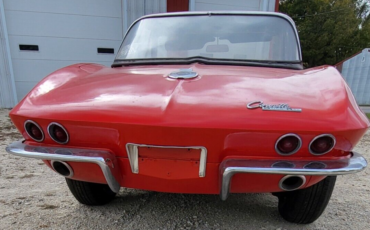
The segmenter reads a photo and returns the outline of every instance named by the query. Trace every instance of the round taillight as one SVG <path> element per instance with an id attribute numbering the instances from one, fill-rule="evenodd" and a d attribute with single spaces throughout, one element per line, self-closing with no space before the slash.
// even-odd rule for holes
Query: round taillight
<path id="1" fill-rule="evenodd" d="M 56 142 L 60 144 L 64 144 L 68 143 L 69 139 L 69 137 L 68 133 L 65 128 L 61 125 L 57 123 L 53 122 L 54 123 L 50 123 L 48 127 L 48 132 L 51 138 Z"/>
<path id="2" fill-rule="evenodd" d="M 302 142 L 299 136 L 295 134 L 287 134 L 282 136 L 276 141 L 275 148 L 276 152 L 281 155 L 290 155 L 295 153 L 301 148 Z"/>
<path id="3" fill-rule="evenodd" d="M 324 134 L 316 137 L 312 140 L 309 146 L 310 153 L 314 155 L 322 155 L 329 152 L 330 151 L 334 148 L 336 142 L 334 136 L 329 134 Z"/>
<path id="4" fill-rule="evenodd" d="M 38 124 L 33 121 L 29 120 L 27 120 L 24 124 L 25 130 L 29 137 L 38 142 L 42 142 L 44 139 L 44 134 L 41 128 Z"/>

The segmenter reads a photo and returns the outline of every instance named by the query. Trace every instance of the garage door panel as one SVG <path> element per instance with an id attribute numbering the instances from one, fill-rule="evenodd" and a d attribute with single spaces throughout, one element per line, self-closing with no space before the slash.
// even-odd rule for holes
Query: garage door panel
<path id="1" fill-rule="evenodd" d="M 167 6 L 167 1 L 165 0 L 149 0 L 151 1 L 146 1 L 145 8 L 145 14 L 149 14 L 162 13 L 166 12 Z"/>
<path id="2" fill-rule="evenodd" d="M 240 6 L 234 5 L 228 4 L 230 5 L 213 4 L 201 3 L 197 3 L 195 6 L 196 11 L 225 11 L 230 10 L 232 11 L 237 9 L 240 11 L 244 11 L 242 10 L 249 11 L 257 11 L 259 10 L 259 6 L 255 8 L 256 7 L 246 6 Z"/>
<path id="3" fill-rule="evenodd" d="M 23 99 L 28 93 L 37 83 L 38 82 L 15 82 L 15 86 L 17 94 L 17 97 L 19 101 Z"/>
<path id="4" fill-rule="evenodd" d="M 207 4 L 208 6 L 208 10 L 214 10 L 213 7 L 215 5 L 227 5 L 236 6 L 249 7 L 246 9 L 249 9 L 254 8 L 259 9 L 260 3 L 261 0 L 227 0 L 229 1 L 221 0 L 195 0 L 196 10 L 200 10 L 197 7 L 198 4 L 205 5 L 203 4 Z M 233 10 L 236 10 L 235 6 L 234 8 L 233 6 Z M 246 8 L 242 8 L 240 9 L 244 9 Z"/>
<path id="5" fill-rule="evenodd" d="M 8 35 L 59 37 L 66 38 L 84 38 L 97 39 L 120 40 L 122 39 L 122 22 L 120 18 L 112 18 L 76 15 L 69 15 L 45 13 L 26 12 L 14 11 L 7 11 L 6 16 L 8 31 Z"/>
<path id="6" fill-rule="evenodd" d="M 118 50 L 122 40 L 113 41 L 109 40 L 74 39 L 44 37 L 18 36 L 9 36 L 11 54 L 13 59 L 36 59 L 59 60 L 84 60 L 89 62 L 102 61 L 106 61 L 113 62 L 115 54 Z M 20 45 L 38 45 L 39 51 L 28 51 L 20 50 Z M 114 48 L 114 54 L 106 54 L 98 53 L 97 48 Z"/>
<path id="7" fill-rule="evenodd" d="M 4 0 L 4 6 L 5 10 L 19 11 L 38 12 L 44 12 L 64 14 L 71 14 L 90 15 L 97 16 L 116 17 L 121 18 L 121 0 L 77 0 L 79 1 L 73 0 L 54 1 L 48 0 Z"/>
<path id="8" fill-rule="evenodd" d="M 0 0 L 4 2 L 5 16 L 10 44 L 10 49 L 18 100 L 22 99 L 36 84 L 46 76 L 56 70 L 75 63 L 98 63 L 108 66 L 112 64 L 123 38 L 123 25 L 131 20 L 135 20 L 137 15 L 162 12 L 166 11 L 166 0 L 65 0 L 61 1 L 53 0 Z M 98 53 L 98 48 L 114 48 L 114 53 Z M 19 45 L 26 45 L 21 50 Z"/>
<path id="9" fill-rule="evenodd" d="M 37 83 L 49 74 L 59 69 L 72 64 L 84 62 L 85 61 L 64 61 L 44 60 L 13 60 L 13 65 L 15 80 L 17 82 L 23 81 L 27 82 L 31 81 Z M 102 64 L 107 66 L 111 66 L 112 62 L 103 62 L 93 62 L 95 63 Z"/>

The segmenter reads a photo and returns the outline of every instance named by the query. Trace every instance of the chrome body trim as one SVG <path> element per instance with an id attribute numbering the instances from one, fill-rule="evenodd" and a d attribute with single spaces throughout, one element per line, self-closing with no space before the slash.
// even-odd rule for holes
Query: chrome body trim
<path id="1" fill-rule="evenodd" d="M 69 141 L 69 135 L 67 131 L 61 124 L 54 122 L 53 122 L 49 124 L 47 128 L 48 133 L 51 139 L 57 143 L 60 144 L 67 144 Z M 52 125 L 54 125 L 58 126 L 64 130 L 67 136 L 67 140 L 64 142 L 60 142 L 55 139 L 50 131 L 50 129 Z"/>
<path id="2" fill-rule="evenodd" d="M 296 166 L 292 168 L 275 168 L 271 167 L 274 163 L 284 161 L 282 160 L 259 160 L 255 159 L 251 160 L 231 159 L 224 160 L 220 165 L 220 195 L 222 200 L 226 200 L 229 194 L 231 180 L 233 176 L 238 173 L 274 174 L 285 175 L 321 176 L 327 176 L 342 175 L 360 172 L 366 168 L 367 164 L 365 158 L 358 153 L 353 152 L 351 157 L 349 158 L 334 160 L 319 160 L 315 161 L 309 160 L 289 160 L 288 162 Z M 320 167 L 319 168 L 315 168 L 313 163 L 319 163 Z M 310 163 L 313 167 L 307 167 Z M 321 167 L 325 165 L 325 168 Z"/>
<path id="3" fill-rule="evenodd" d="M 289 133 L 284 135 L 279 138 L 278 139 L 275 143 L 275 151 L 280 155 L 284 156 L 288 156 L 293 154 L 299 151 L 302 145 L 302 141 L 300 137 L 296 134 L 292 133 Z M 286 137 L 290 137 L 288 136 L 292 136 L 297 138 L 299 142 L 297 148 L 295 150 L 290 153 L 282 153 L 277 147 L 278 144 L 280 140 L 281 140 Z"/>
<path id="4" fill-rule="evenodd" d="M 190 79 L 198 77 L 198 73 L 193 71 L 190 67 L 189 69 L 180 69 L 176 71 L 172 72 L 168 75 L 169 78 L 174 79 Z"/>
<path id="5" fill-rule="evenodd" d="M 100 167 L 105 178 L 111 190 L 115 192 L 118 192 L 120 188 L 120 185 L 115 177 L 112 172 L 114 167 L 111 159 L 114 159 L 113 155 L 110 152 L 101 150 L 80 149 L 72 148 L 60 148 L 56 147 L 36 146 L 28 145 L 24 144 L 20 141 L 12 143 L 5 148 L 7 152 L 16 156 L 39 159 L 44 160 L 49 160 L 71 162 L 79 162 L 92 163 L 96 164 Z M 64 152 L 60 150 L 66 150 L 65 152 L 72 153 L 68 155 L 56 154 L 57 151 Z"/>
<path id="6" fill-rule="evenodd" d="M 132 173 L 137 174 L 139 173 L 138 157 L 139 151 L 138 152 L 138 147 L 143 147 L 160 148 L 164 148 L 183 149 L 200 149 L 201 151 L 200 155 L 199 172 L 199 177 L 205 177 L 206 169 L 207 150 L 205 147 L 201 146 L 167 146 L 149 145 L 143 144 L 127 143 L 126 145 L 126 149 L 130 164 Z"/>
<path id="7" fill-rule="evenodd" d="M 74 174 L 73 170 L 70 166 L 70 165 L 63 161 L 50 160 L 52 161 L 50 162 L 52 167 L 58 174 L 67 178 L 72 178 Z M 55 161 L 56 162 L 63 164 L 69 171 L 70 172 L 69 175 L 65 176 L 66 175 L 63 175 L 56 170 L 54 166 Z"/>
<path id="8" fill-rule="evenodd" d="M 308 147 L 309 147 L 309 152 L 313 155 L 318 156 L 323 155 L 329 152 L 335 147 L 336 143 L 336 139 L 333 135 L 329 134 L 322 134 L 317 136 L 310 142 L 310 143 Z M 323 153 L 318 154 L 313 152 L 312 153 L 311 146 L 315 140 L 319 139 L 318 138 L 324 137 L 327 136 L 333 139 L 333 143 L 334 142 L 332 147 L 327 151 Z"/>
<path id="9" fill-rule="evenodd" d="M 131 168 L 132 173 L 137 174 L 139 173 L 138 158 L 138 145 L 132 144 L 126 144 L 126 149 L 129 160 L 129 161 Z"/>
<path id="10" fill-rule="evenodd" d="M 28 136 L 33 140 L 37 142 L 42 142 L 45 138 L 44 132 L 42 128 L 35 122 L 31 120 L 28 120 L 24 122 L 24 128 Z M 30 123 L 34 125 L 38 128 L 39 128 L 42 134 L 42 139 L 40 140 L 38 140 L 32 137 L 33 136 L 29 134 L 27 127 L 26 128 L 27 123 Z"/>
<path id="11" fill-rule="evenodd" d="M 253 101 L 247 104 L 247 106 L 248 109 L 255 109 L 260 108 L 265 111 L 273 111 L 298 112 L 302 112 L 302 109 L 300 108 L 292 108 L 286 103 L 276 104 L 274 105 L 264 104 L 263 101 Z"/>

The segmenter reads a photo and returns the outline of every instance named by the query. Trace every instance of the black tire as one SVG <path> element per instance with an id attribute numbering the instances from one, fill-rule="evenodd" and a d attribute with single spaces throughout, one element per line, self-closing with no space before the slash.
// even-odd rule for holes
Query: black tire
<path id="1" fill-rule="evenodd" d="M 108 203 L 112 200 L 113 200 L 116 194 L 116 193 L 111 190 L 108 185 L 104 184 L 93 183 L 74 180 L 67 178 L 66 177 L 66 181 L 69 188 L 74 197 L 81 203 L 87 205 L 95 206 L 99 205 L 103 205 Z"/>
<path id="2" fill-rule="evenodd" d="M 276 194 L 279 198 L 278 209 L 281 216 L 286 220 L 290 222 L 301 224 L 308 224 L 313 222 L 321 216 L 327 205 L 329 201 L 335 185 L 336 176 L 328 176 L 323 180 L 316 184 L 307 188 L 288 192 L 283 192 Z"/>

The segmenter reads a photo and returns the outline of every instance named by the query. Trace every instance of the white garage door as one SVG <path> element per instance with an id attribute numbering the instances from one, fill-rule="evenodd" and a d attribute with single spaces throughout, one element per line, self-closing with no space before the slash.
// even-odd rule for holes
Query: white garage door
<path id="1" fill-rule="evenodd" d="M 138 17 L 150 13 L 166 12 L 166 0 L 31 0 L 0 0 L 0 6 L 3 4 L 7 30 L 12 67 L 8 72 L 13 69 L 16 95 L 19 101 L 44 77 L 55 70 L 70 64 L 85 62 L 99 63 L 110 66 L 122 40 L 126 28 Z M 207 11 L 218 10 L 255 10 L 274 11 L 275 0 L 189 0 L 191 10 L 203 10 Z M 4 89 L 0 94 L 0 106 L 12 103 L 8 96 L 4 96 Z M 13 82 L 12 75 L 0 70 L 1 77 Z M 2 62 L 7 62 L 4 50 L 0 50 L 0 54 L 3 58 Z M 8 49 L 7 45 L 2 46 Z M 9 89 L 9 92 L 15 91 Z M 4 43 L 4 39 L 0 39 Z"/>
<path id="2" fill-rule="evenodd" d="M 194 2 L 194 9 L 197 11 L 222 11 L 226 10 L 243 11 L 273 11 L 275 10 L 275 6 L 276 0 L 190 0 Z"/>
<path id="3" fill-rule="evenodd" d="M 134 21 L 139 18 L 145 15 L 151 14 L 162 13 L 167 12 L 167 0 L 126 0 L 124 1 L 123 2 L 123 11 L 124 11 L 123 15 L 124 27 L 126 31 Z"/>
<path id="4" fill-rule="evenodd" d="M 10 51 L 13 65 L 15 83 L 18 100 L 20 100 L 44 77 L 48 74 L 57 69 L 74 63 L 87 62 L 91 62 L 103 64 L 109 66 L 112 62 L 122 40 L 123 35 L 121 0 L 65 0 L 61 1 L 53 0 L 4 0 L 4 7 L 9 40 Z"/>

